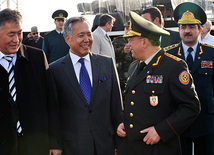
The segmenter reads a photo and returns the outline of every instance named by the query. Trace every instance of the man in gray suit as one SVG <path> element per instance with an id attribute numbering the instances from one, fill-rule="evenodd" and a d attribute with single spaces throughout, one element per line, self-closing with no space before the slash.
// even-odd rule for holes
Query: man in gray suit
<path id="1" fill-rule="evenodd" d="M 95 31 L 93 32 L 93 36 L 94 40 L 92 49 L 90 50 L 94 53 L 98 53 L 102 55 L 106 55 L 111 57 L 115 59 L 115 53 L 114 48 L 112 44 L 111 40 L 107 33 L 107 32 L 111 32 L 112 30 L 113 25 L 116 20 L 115 18 L 108 14 L 104 14 L 100 16 L 99 21 L 99 25 Z"/>
<path id="2" fill-rule="evenodd" d="M 67 20 L 64 26 L 64 33 L 67 44 L 70 46 L 70 50 L 69 54 L 53 63 L 50 66 L 51 73 L 52 72 L 56 95 L 56 103 L 58 101 L 59 113 L 55 115 L 60 115 L 59 122 L 60 129 L 59 134 L 61 135 L 63 155 L 114 155 L 117 139 L 116 130 L 120 122 L 120 114 L 122 110 L 121 105 L 121 94 L 119 86 L 118 77 L 113 59 L 109 57 L 102 56 L 98 54 L 94 54 L 90 52 L 92 47 L 93 39 L 89 24 L 84 17 L 74 17 Z"/>

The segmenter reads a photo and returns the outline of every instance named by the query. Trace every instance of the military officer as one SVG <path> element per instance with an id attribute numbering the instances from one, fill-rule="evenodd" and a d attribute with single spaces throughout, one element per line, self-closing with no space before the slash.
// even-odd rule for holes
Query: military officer
<path id="1" fill-rule="evenodd" d="M 56 24 L 56 29 L 46 34 L 44 38 L 43 43 L 42 49 L 43 49 L 46 55 L 48 62 L 49 63 L 50 63 L 68 54 L 69 50 L 69 47 L 65 40 L 64 36 L 63 35 L 63 27 L 66 19 L 68 15 L 68 13 L 64 10 L 57 10 L 52 14 L 52 18 L 54 19 L 55 26 Z"/>
<path id="2" fill-rule="evenodd" d="M 201 26 L 206 22 L 207 18 L 205 13 L 203 9 L 199 6 L 194 3 L 189 2 L 185 2 L 177 6 L 174 12 L 174 20 L 178 23 L 180 35 L 182 40 L 179 44 L 176 44 L 165 48 L 166 52 L 177 56 L 185 60 L 188 64 L 192 74 L 194 81 L 195 86 L 201 103 L 201 112 L 199 116 L 196 120 L 181 136 L 181 140 L 183 155 L 192 155 L 192 141 L 194 144 L 194 150 L 195 154 L 200 155 L 213 155 L 214 145 L 214 104 L 212 100 L 213 96 L 213 87 L 214 71 L 213 67 L 214 57 L 214 47 L 210 45 L 204 44 L 198 42 L 198 37 L 202 30 Z"/>
<path id="3" fill-rule="evenodd" d="M 161 35 L 169 35 L 168 32 L 160 28 L 151 22 L 144 19 L 134 12 L 130 12 L 131 24 L 131 29 L 128 34 L 124 36 L 129 38 L 129 44 L 133 50 L 132 51 L 132 56 L 138 60 L 131 64 L 128 74 L 128 83 L 125 91 L 124 106 L 124 122 L 120 124 L 117 130 L 117 134 L 124 139 L 118 150 L 121 155 L 158 155 L 162 154 L 167 155 L 181 155 L 180 140 L 179 136 L 197 117 L 200 111 L 200 104 L 196 93 L 191 75 L 185 62 L 181 59 L 166 53 L 160 47 L 160 43 L 159 39 Z"/>

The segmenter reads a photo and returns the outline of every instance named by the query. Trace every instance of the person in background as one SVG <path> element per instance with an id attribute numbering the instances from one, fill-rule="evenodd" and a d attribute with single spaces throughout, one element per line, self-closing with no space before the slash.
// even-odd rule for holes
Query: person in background
<path id="1" fill-rule="evenodd" d="M 209 44 L 214 46 L 214 36 L 210 34 L 212 27 L 212 23 L 208 18 L 207 21 L 203 26 L 202 24 L 202 28 L 201 35 L 200 33 L 198 40 L 200 41 L 198 42 Z"/>
<path id="2" fill-rule="evenodd" d="M 70 46 L 70 52 L 64 57 L 50 64 L 50 69 L 53 76 L 54 82 L 52 85 L 55 86 L 56 101 L 58 102 L 59 112 L 55 114 L 59 116 L 59 125 L 60 129 L 57 133 L 62 136 L 62 151 L 63 155 L 114 155 L 118 142 L 116 131 L 118 126 L 121 121 L 120 114 L 122 110 L 121 106 L 122 102 L 118 76 L 113 58 L 96 54 L 90 52 L 93 44 L 93 39 L 90 25 L 85 17 L 72 17 L 65 22 L 64 29 L 64 33 L 67 44 Z"/>
<path id="3" fill-rule="evenodd" d="M 39 30 L 38 32 L 38 28 L 37 26 L 33 26 L 31 29 L 31 31 L 23 40 L 23 44 L 27 45 L 41 49 L 42 49 L 43 39 L 45 39 L 41 36 Z"/>
<path id="4" fill-rule="evenodd" d="M 48 126 L 52 117 L 54 123 L 55 119 L 52 113 L 56 113 L 54 104 L 52 104 L 53 94 L 51 90 L 53 90 L 49 82 L 51 78 L 46 58 L 44 53 L 41 49 L 35 48 L 21 44 L 22 40 L 22 17 L 19 11 L 8 9 L 0 10 L 0 96 L 1 100 L 0 109 L 0 155 L 49 155 L 49 149 L 55 149 L 57 142 L 56 138 L 48 135 L 50 130 L 51 134 L 55 127 L 53 122 L 52 126 Z"/>
<path id="5" fill-rule="evenodd" d="M 194 3 L 188 2 L 184 2 L 177 6 L 174 11 L 174 20 L 178 23 L 180 35 L 182 40 L 179 44 L 176 44 L 165 48 L 166 52 L 174 55 L 186 61 L 189 67 L 192 76 L 193 76 L 195 87 L 201 103 L 201 111 L 198 117 L 190 127 L 181 135 L 182 155 L 192 155 L 192 149 L 193 151 L 192 143 L 194 143 L 194 153 L 197 155 L 213 155 L 214 141 L 214 105 L 213 100 L 214 86 L 213 88 L 214 70 L 213 66 L 214 58 L 214 47 L 208 44 L 203 44 L 198 41 L 198 37 L 202 30 L 201 25 L 205 25 L 207 18 L 206 14 L 200 6 Z"/>
<path id="6" fill-rule="evenodd" d="M 164 27 L 164 22 L 161 11 L 156 7 L 149 7 L 151 8 L 146 8 L 146 9 L 142 11 L 141 16 L 145 19 L 153 23 L 159 27 L 162 28 L 170 33 L 170 35 L 168 36 L 161 36 L 160 39 L 161 44 L 160 45 L 162 48 L 173 44 L 179 43 L 181 40 L 179 33 L 171 30 L 166 30 Z"/>
<path id="7" fill-rule="evenodd" d="M 133 60 L 132 56 L 131 55 L 130 48 L 126 49 L 127 47 L 127 39 L 123 37 L 119 36 L 114 38 L 113 43 L 116 59 L 116 64 L 119 77 L 120 81 L 121 91 L 123 92 L 125 89 L 125 84 L 127 80 L 127 75 L 129 66 Z M 130 23 L 131 22 L 126 22 L 124 25 L 124 30 L 126 34 L 129 31 Z"/>
<path id="8" fill-rule="evenodd" d="M 48 63 L 50 63 L 66 55 L 69 51 L 69 47 L 66 42 L 64 37 L 63 36 L 63 27 L 65 22 L 68 15 L 68 13 L 64 10 L 57 10 L 52 14 L 52 18 L 54 19 L 55 26 L 56 24 L 56 29 L 50 32 L 45 35 L 42 48 L 44 51 L 47 57 Z"/>
<path id="9" fill-rule="evenodd" d="M 91 51 L 91 52 L 96 53 L 100 53 L 98 54 L 109 56 L 113 58 L 115 61 L 115 53 L 114 48 L 112 44 L 111 39 L 108 35 L 107 32 L 111 32 L 113 27 L 114 23 L 116 20 L 115 18 L 108 14 L 102 14 L 99 19 L 99 26 L 94 30 L 93 35 L 94 40 L 93 45 Z"/>
<path id="10" fill-rule="evenodd" d="M 198 97 L 194 87 L 193 80 L 186 64 L 183 60 L 164 52 L 164 50 L 160 48 L 160 36 L 169 35 L 169 33 L 151 22 L 143 18 L 134 12 L 130 12 L 131 24 L 131 29 L 125 37 L 130 38 L 128 43 L 132 49 L 132 56 L 137 59 L 137 60 L 130 65 L 128 76 L 127 86 L 125 90 L 123 119 L 123 123 L 120 124 L 117 130 L 118 135 L 125 138 L 118 149 L 120 155 L 181 155 L 180 141 L 179 136 L 197 117 L 200 111 L 200 105 Z"/>

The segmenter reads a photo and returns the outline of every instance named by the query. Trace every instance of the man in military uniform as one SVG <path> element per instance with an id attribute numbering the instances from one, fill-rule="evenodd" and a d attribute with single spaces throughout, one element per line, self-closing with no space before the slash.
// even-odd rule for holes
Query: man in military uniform
<path id="1" fill-rule="evenodd" d="M 130 12 L 131 24 L 131 29 L 128 34 L 123 37 L 129 37 L 129 44 L 133 50 L 132 51 L 132 56 L 138 60 L 131 64 L 128 74 L 128 83 L 125 91 L 124 106 L 124 122 L 119 125 L 117 132 L 120 137 L 124 137 L 124 139 L 118 150 L 121 155 L 158 155 L 162 154 L 167 155 L 181 155 L 180 140 L 179 136 L 197 117 L 200 111 L 200 106 L 197 94 L 196 93 L 191 75 L 189 73 L 187 65 L 183 60 L 169 54 L 166 54 L 160 47 L 160 42 L 159 40 L 161 35 L 169 35 L 168 32 L 160 28 L 151 22 L 144 19 L 140 16 L 133 12 Z"/>
<path id="2" fill-rule="evenodd" d="M 206 22 L 207 18 L 205 13 L 203 9 L 199 6 L 194 3 L 186 2 L 177 6 L 174 12 L 174 18 L 179 26 L 179 30 L 182 41 L 180 44 L 176 44 L 165 48 L 166 52 L 177 56 L 185 60 L 189 66 L 191 73 L 193 77 L 195 86 L 201 103 L 201 112 L 199 116 L 193 124 L 181 135 L 181 139 L 182 149 L 183 155 L 192 155 L 192 141 L 194 144 L 194 153 L 198 155 L 213 155 L 214 141 L 214 104 L 212 100 L 213 96 L 213 87 L 214 71 L 213 67 L 214 57 L 214 49 L 211 45 L 203 44 L 198 41 L 198 37 L 202 30 L 201 26 Z"/>
<path id="3" fill-rule="evenodd" d="M 129 66 L 133 60 L 130 48 L 128 46 L 128 51 L 123 49 L 126 48 L 127 43 L 127 39 L 123 37 L 115 37 L 112 43 L 113 43 L 115 54 L 116 60 L 116 64 L 119 77 L 120 81 L 121 91 L 122 93 L 125 89 L 125 84 L 127 80 L 127 78 L 128 70 Z M 129 30 L 130 22 L 126 22 L 124 25 L 124 30 L 126 34 Z M 126 51 L 128 52 L 125 52 Z"/>
<path id="4" fill-rule="evenodd" d="M 69 46 L 67 44 L 63 35 L 63 27 L 66 19 L 68 15 L 68 13 L 64 10 L 57 10 L 52 14 L 52 18 L 54 19 L 55 26 L 56 24 L 56 29 L 45 35 L 42 48 L 44 51 L 46 55 L 48 62 L 49 63 L 50 63 L 68 54 L 69 50 Z"/>

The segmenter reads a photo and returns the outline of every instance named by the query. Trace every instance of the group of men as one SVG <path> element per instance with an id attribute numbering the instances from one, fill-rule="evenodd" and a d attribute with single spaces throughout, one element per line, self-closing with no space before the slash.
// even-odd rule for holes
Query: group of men
<path id="1" fill-rule="evenodd" d="M 199 43 L 198 38 L 202 30 L 201 25 L 205 24 L 207 20 L 204 10 L 195 3 L 185 2 L 177 6 L 174 12 L 174 20 L 178 23 L 181 42 L 164 48 L 160 47 L 162 41 L 171 34 L 163 28 L 161 18 L 154 18 L 145 11 L 142 16 L 130 11 L 130 29 L 123 37 L 128 39 L 127 45 L 132 53 L 132 57 L 136 59 L 129 67 L 127 81 L 123 100 L 121 93 L 114 52 L 108 56 L 100 51 L 104 51 L 108 48 L 113 50 L 111 41 L 106 32 L 111 31 L 115 20 L 112 16 L 106 15 L 101 16 L 105 22 L 100 22 L 99 26 L 92 34 L 90 25 L 85 17 L 73 17 L 63 21 L 67 16 L 62 10 L 52 15 L 58 28 L 46 35 L 44 39 L 43 50 L 22 44 L 22 16 L 18 11 L 7 9 L 0 11 L 0 95 L 1 99 L 0 118 L 1 125 L 0 130 L 0 154 L 11 155 L 94 155 L 158 155 L 162 154 L 169 155 L 192 155 L 192 143 L 194 143 L 194 153 L 200 155 L 212 155 L 214 151 L 214 117 L 213 90 L 213 75 L 214 47 L 208 44 Z M 62 44 L 58 47 L 51 49 L 50 41 L 60 36 L 62 31 L 66 45 Z M 65 56 L 59 56 L 56 61 L 47 58 L 54 50 L 64 52 Z M 102 43 L 110 45 L 102 49 Z"/>

